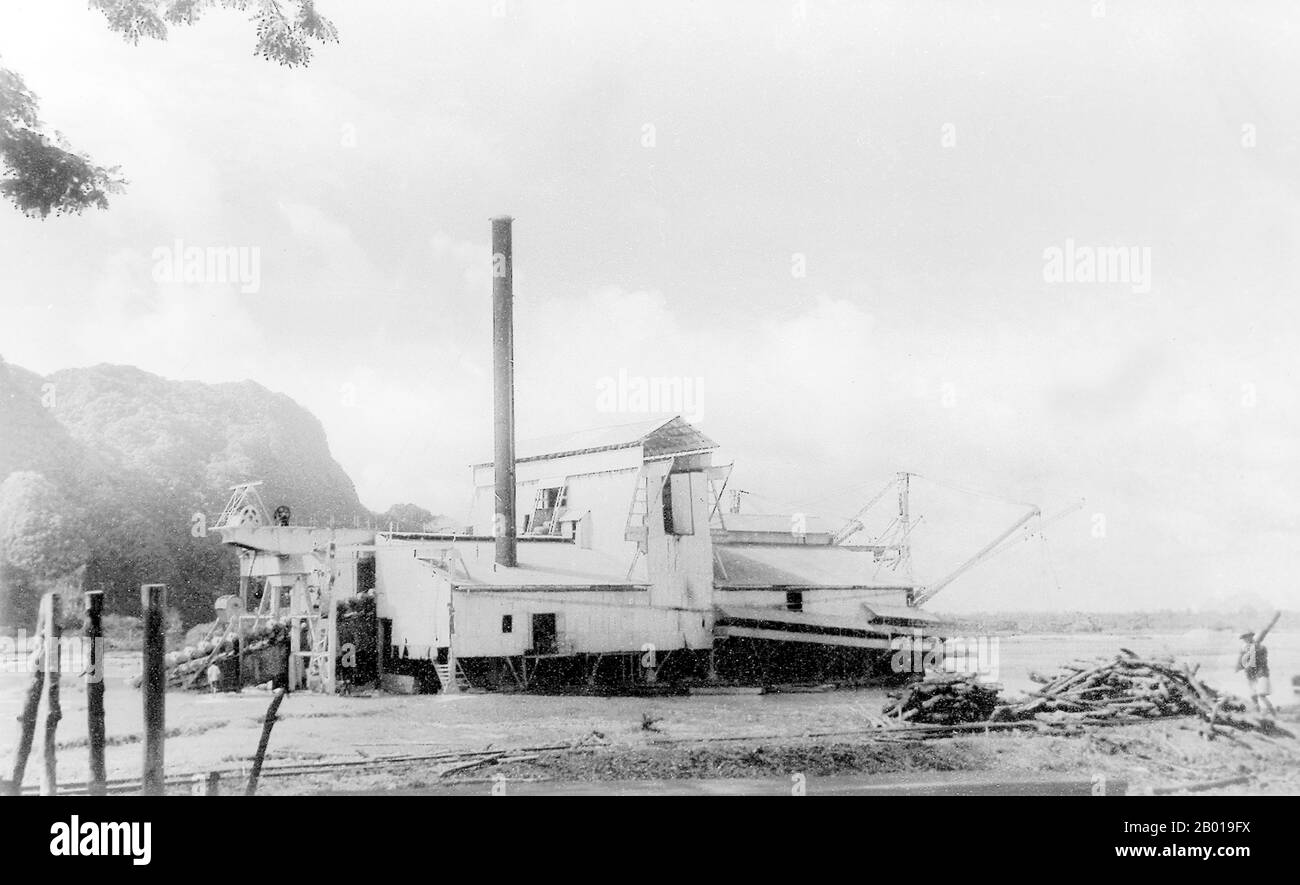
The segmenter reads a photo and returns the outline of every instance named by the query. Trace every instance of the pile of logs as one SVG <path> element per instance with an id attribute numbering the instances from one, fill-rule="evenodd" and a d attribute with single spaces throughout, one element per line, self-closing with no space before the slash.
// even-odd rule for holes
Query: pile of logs
<path id="1" fill-rule="evenodd" d="M 889 693 L 891 701 L 885 704 L 882 714 L 893 719 L 918 723 L 947 725 L 961 723 L 988 721 L 997 707 L 999 686 L 981 684 L 966 675 L 943 675 L 929 675 L 922 681 L 911 685 L 900 691 Z"/>
<path id="2" fill-rule="evenodd" d="M 1194 668 L 1176 665 L 1174 658 L 1143 658 L 1125 648 L 1120 655 L 1067 665 L 1053 676 L 1030 675 L 1041 686 L 1024 701 L 997 707 L 991 717 L 993 721 L 1013 721 L 1030 719 L 1053 724 L 1107 724 L 1119 721 L 1195 715 L 1211 723 L 1247 730 L 1278 733 L 1283 731 L 1270 720 L 1247 713 L 1245 704 L 1232 696 L 1220 694 L 1200 681 Z"/>
<path id="3" fill-rule="evenodd" d="M 1052 676 L 1029 674 L 1041 686 L 1022 700 L 1008 701 L 999 698 L 999 685 L 982 683 L 962 674 L 936 674 L 890 694 L 877 728 L 898 728 L 905 723 L 934 736 L 978 728 L 1036 728 L 1040 730 L 1121 724 L 1168 717 L 1197 716 L 1213 731 L 1216 726 L 1291 738 L 1291 733 L 1270 719 L 1250 713 L 1242 700 L 1213 690 L 1196 677 L 1196 668 L 1176 664 L 1172 657 L 1143 657 L 1123 648 L 1120 655 L 1069 664 Z"/>

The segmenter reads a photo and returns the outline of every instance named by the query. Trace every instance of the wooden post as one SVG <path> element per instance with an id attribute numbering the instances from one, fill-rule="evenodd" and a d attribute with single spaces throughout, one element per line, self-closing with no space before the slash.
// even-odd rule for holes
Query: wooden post
<path id="1" fill-rule="evenodd" d="M 220 785 L 220 772 L 212 771 L 205 774 L 198 774 L 194 775 L 192 791 L 194 795 L 207 796 L 216 796 L 220 794 L 219 783 Z"/>
<path id="2" fill-rule="evenodd" d="M 166 687 L 165 656 L 165 630 L 166 586 L 161 584 L 145 584 L 141 589 L 144 634 L 143 639 L 143 709 L 145 730 L 142 785 L 144 795 L 163 795 L 164 787 L 165 691 Z"/>
<path id="3" fill-rule="evenodd" d="M 60 695 L 60 647 L 62 630 L 60 620 L 60 594 L 52 592 L 43 596 L 41 605 L 44 613 L 44 655 L 46 702 L 46 711 L 44 745 L 44 765 L 39 795 L 51 796 L 57 794 L 56 730 L 61 717 Z"/>
<path id="4" fill-rule="evenodd" d="M 20 727 L 19 741 L 15 753 L 13 773 L 9 788 L 16 796 L 21 790 L 26 767 L 34 739 L 40 701 L 44 685 L 44 623 L 46 608 L 42 602 L 36 627 L 37 645 L 28 658 L 28 665 L 31 675 L 22 711 L 19 717 Z"/>
<path id="5" fill-rule="evenodd" d="M 449 677 L 448 684 L 442 687 L 443 692 L 449 694 L 459 694 L 459 688 L 457 678 L 457 663 L 455 651 L 455 640 L 454 607 L 452 591 L 449 591 L 448 600 L 449 631 L 448 644 L 448 667 Z"/>
<path id="6" fill-rule="evenodd" d="M 246 790 L 245 795 L 250 796 L 255 795 L 265 754 L 267 750 L 271 733 L 278 709 L 285 695 L 285 689 L 276 689 L 274 696 L 264 719 L 262 731 Z"/>
<path id="7" fill-rule="evenodd" d="M 102 625 L 103 591 L 92 591 L 84 594 L 85 613 L 86 617 L 85 632 L 87 663 L 85 674 L 85 683 L 87 702 L 89 762 L 89 777 L 88 790 L 90 795 L 104 795 L 106 791 L 103 641 Z"/>
<path id="8" fill-rule="evenodd" d="M 379 615 L 378 602 L 376 597 L 375 604 L 376 649 L 377 658 L 376 663 L 376 686 L 382 688 L 383 684 L 384 666 L 385 657 L 390 652 L 390 647 L 385 641 L 385 634 L 383 620 Z"/>
<path id="9" fill-rule="evenodd" d="M 250 580 L 253 560 L 251 553 L 245 553 L 240 557 L 239 564 L 240 573 L 239 578 L 239 594 L 244 612 L 248 610 L 248 600 Z M 245 561 L 248 560 L 248 574 L 245 574 Z"/>

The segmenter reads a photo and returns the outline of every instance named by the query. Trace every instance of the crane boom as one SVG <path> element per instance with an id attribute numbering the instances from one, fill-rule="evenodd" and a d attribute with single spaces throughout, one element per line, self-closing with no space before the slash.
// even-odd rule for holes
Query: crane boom
<path id="1" fill-rule="evenodd" d="M 1040 533 L 1047 527 L 1083 508 L 1087 500 L 1081 500 L 1057 512 L 1051 516 L 1043 519 L 1036 528 L 1036 532 Z M 996 556 L 1016 546 L 1017 542 L 1009 539 L 989 554 L 989 558 Z"/>
<path id="2" fill-rule="evenodd" d="M 890 491 L 895 485 L 898 480 L 891 480 L 860 509 L 846 524 L 836 531 L 831 540 L 831 545 L 840 545 L 855 533 L 863 528 L 862 517 Z"/>
<path id="3" fill-rule="evenodd" d="M 1001 544 L 1032 519 L 1042 514 L 1038 507 L 1032 507 L 1029 511 L 996 538 L 951 573 L 938 582 L 925 588 L 914 600 L 914 605 L 919 606 L 929 601 L 941 590 L 965 572 L 986 558 Z"/>

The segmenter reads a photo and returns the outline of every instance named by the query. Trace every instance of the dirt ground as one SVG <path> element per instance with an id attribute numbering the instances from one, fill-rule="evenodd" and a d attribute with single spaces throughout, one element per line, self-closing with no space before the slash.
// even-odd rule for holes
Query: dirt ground
<path id="1" fill-rule="evenodd" d="M 878 713 L 885 697 L 879 689 L 821 693 L 657 698 L 506 695 L 328 697 L 301 693 L 286 698 L 273 733 L 260 793 L 364 792 L 421 789 L 449 782 L 481 782 L 485 791 L 498 781 L 566 783 L 649 779 L 814 777 L 922 772 L 983 772 L 994 775 L 1045 774 L 1124 781 L 1128 793 L 1240 776 L 1247 779 L 1212 792 L 1300 794 L 1300 741 L 1246 737 L 1205 741 L 1196 720 L 1169 720 L 1110 728 L 1077 735 L 1001 732 L 928 740 L 904 740 L 869 729 L 868 713 Z M 166 759 L 169 777 L 224 770 L 223 791 L 240 789 L 270 697 L 267 692 L 248 690 L 239 694 L 206 695 L 168 694 Z M 139 693 L 120 685 L 108 688 L 109 778 L 139 777 Z M 84 690 L 66 684 L 58 761 L 61 783 L 85 780 Z M 382 757 L 429 756 L 487 750 L 508 751 L 534 758 L 455 769 L 467 760 L 430 759 L 384 762 Z M 280 776 L 279 767 L 330 763 L 327 771 Z M 1287 707 L 1281 722 L 1300 734 L 1300 711 Z M 41 767 L 39 747 L 28 765 L 26 783 L 35 784 Z M 559 744 L 577 747 L 563 750 L 533 749 Z"/>
<path id="2" fill-rule="evenodd" d="M 620 781 L 765 778 L 787 783 L 798 774 L 811 779 L 854 774 L 866 778 L 939 772 L 1018 776 L 1045 773 L 1088 780 L 1101 775 L 1137 793 L 1227 778 L 1245 779 L 1207 792 L 1254 794 L 1300 794 L 1300 741 L 1251 737 L 1206 741 L 1196 720 L 1165 720 L 1071 735 L 996 732 L 927 740 L 904 740 L 869 729 L 885 700 L 883 688 L 814 693 L 653 697 L 605 697 L 490 694 L 331 697 L 301 692 L 285 698 L 272 736 L 260 793 L 304 793 L 425 789 L 449 783 L 489 788 L 498 782 L 571 784 Z M 243 774 L 256 747 L 270 693 L 251 689 L 227 694 L 168 693 L 166 767 L 182 793 L 193 775 L 223 770 L 222 791 L 242 790 Z M 141 694 L 125 682 L 139 662 L 128 655 L 110 655 L 106 693 L 109 779 L 140 777 Z M 64 785 L 87 779 L 85 690 L 71 673 L 62 678 L 63 719 L 59 729 L 58 773 Z M 17 737 L 16 719 L 27 675 L 0 671 L 0 767 L 7 775 Z M 1003 649 L 1004 682 L 1014 686 L 1025 669 L 1062 656 L 1059 644 L 1036 640 Z M 445 755 L 504 749 L 531 757 L 523 761 L 451 760 Z M 1287 693 L 1279 722 L 1300 735 L 1300 705 Z M 42 767 L 39 739 L 24 782 L 35 785 Z M 300 766 L 327 763 L 328 771 L 310 774 Z M 577 749 L 529 749 L 556 745 Z"/>
<path id="3" fill-rule="evenodd" d="M 575 783 L 730 778 L 763 778 L 788 785 L 796 775 L 813 780 L 841 775 L 878 776 L 944 772 L 981 773 L 995 780 L 1052 776 L 1095 784 L 1099 777 L 1129 794 L 1176 792 L 1180 786 L 1196 785 L 1195 793 L 1300 795 L 1300 743 L 1254 738 L 1204 740 L 1197 722 L 1187 719 L 1119 727 L 1072 735 L 1000 732 L 927 740 L 902 740 L 870 734 L 703 741 L 653 736 L 570 750 L 529 753 L 530 761 L 480 765 L 460 772 L 443 760 L 418 761 L 372 770 L 333 770 L 328 773 L 265 781 L 262 793 L 425 791 L 449 784 L 477 783 L 485 793 L 500 784 L 537 783 L 563 785 Z M 1235 780 L 1211 789 L 1199 789 L 1206 781 Z M 1288 714 L 1293 729 L 1300 724 L 1300 714 Z"/>

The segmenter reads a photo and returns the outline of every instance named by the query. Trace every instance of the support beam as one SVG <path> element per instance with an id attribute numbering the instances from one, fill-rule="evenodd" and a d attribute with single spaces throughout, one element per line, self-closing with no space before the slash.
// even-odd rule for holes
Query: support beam
<path id="1" fill-rule="evenodd" d="M 937 583 L 926 588 L 913 600 L 916 606 L 923 605 L 931 599 L 941 590 L 961 575 L 984 559 L 1013 534 L 1032 519 L 1040 515 L 1040 509 L 1033 506 L 1029 511 L 1005 531 L 947 576 Z"/>

